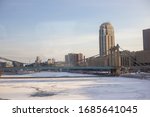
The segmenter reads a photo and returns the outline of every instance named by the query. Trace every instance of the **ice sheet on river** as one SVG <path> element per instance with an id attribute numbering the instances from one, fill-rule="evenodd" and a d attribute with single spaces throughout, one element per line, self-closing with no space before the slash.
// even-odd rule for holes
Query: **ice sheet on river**
<path id="1" fill-rule="evenodd" d="M 98 100 L 105 99 L 150 99 L 150 80 L 144 79 L 125 78 L 119 77 L 80 77 L 76 78 L 40 78 L 20 79 L 0 79 L 0 99 L 27 99 L 31 100 L 38 99 L 46 100 L 55 99 L 61 100 L 62 99 L 94 99 Z M 67 73 L 59 73 L 62 75 L 64 74 L 67 75 Z M 40 74 L 44 75 L 44 72 Z M 75 74 L 78 75 L 80 74 Z"/>
<path id="2" fill-rule="evenodd" d="M 50 72 L 44 71 L 46 72 L 37 72 L 33 73 L 35 72 L 29 74 L 15 75 L 2 75 L 2 77 L 74 77 L 72 76 L 77 77 L 82 76 L 80 77 L 85 76 L 93 76 L 95 75 L 85 74 L 81 74 L 77 73 L 79 74 L 75 73 L 61 72 Z"/>

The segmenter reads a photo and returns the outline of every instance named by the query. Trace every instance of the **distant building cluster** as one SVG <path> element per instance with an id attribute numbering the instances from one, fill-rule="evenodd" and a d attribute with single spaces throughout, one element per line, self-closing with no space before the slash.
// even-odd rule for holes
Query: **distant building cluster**
<path id="1" fill-rule="evenodd" d="M 85 66 L 118 66 L 124 68 L 130 68 L 134 66 L 145 66 L 150 65 L 150 29 L 144 29 L 143 32 L 143 48 L 144 50 L 133 52 L 126 50 L 119 51 L 119 45 L 115 46 L 115 38 L 114 29 L 111 23 L 107 22 L 104 23 L 100 25 L 99 34 L 99 56 L 95 56 L 87 58 L 81 53 L 69 53 L 66 55 L 65 56 L 65 62 L 61 62 L 63 61 L 56 62 L 54 58 L 51 58 L 44 62 L 41 61 L 40 57 L 37 57 L 34 64 L 32 65 L 37 66 L 39 65 L 44 66 Z"/>
<path id="2" fill-rule="evenodd" d="M 46 61 L 42 62 L 42 59 L 38 56 L 37 56 L 34 63 L 27 65 L 28 66 L 32 66 L 36 67 L 41 66 L 55 66 L 56 63 L 54 58 L 50 58 Z"/>
<path id="3" fill-rule="evenodd" d="M 144 29 L 143 32 L 143 50 L 134 52 L 129 52 L 131 51 L 125 50 L 119 51 L 119 45 L 115 46 L 115 38 L 114 29 L 111 23 L 107 22 L 104 23 L 100 25 L 99 34 L 99 54 L 100 55 L 87 58 L 81 53 L 69 53 L 66 55 L 65 56 L 65 61 L 55 61 L 55 59 L 53 58 L 49 58 L 47 61 L 43 62 L 39 56 L 36 57 L 35 62 L 27 66 L 69 66 L 71 67 L 72 66 L 118 66 L 124 68 L 130 68 L 136 66 L 146 66 L 150 65 L 150 29 Z M 11 62 L 13 63 L 5 62 L 0 62 L 0 67 L 20 67 L 24 65 L 21 63 L 3 58 L 3 59 Z"/>
<path id="4" fill-rule="evenodd" d="M 86 59 L 86 65 L 89 66 L 119 66 L 122 68 L 132 68 L 136 66 L 140 66 L 138 67 L 145 66 L 149 66 L 150 64 L 150 29 L 147 29 L 143 30 L 143 48 L 144 50 L 133 52 L 131 52 L 127 50 L 117 51 L 117 49 L 115 49 L 115 42 L 114 29 L 112 25 L 110 23 L 106 22 L 106 23 L 101 24 L 99 31 L 99 56 L 89 57 L 91 58 Z"/>

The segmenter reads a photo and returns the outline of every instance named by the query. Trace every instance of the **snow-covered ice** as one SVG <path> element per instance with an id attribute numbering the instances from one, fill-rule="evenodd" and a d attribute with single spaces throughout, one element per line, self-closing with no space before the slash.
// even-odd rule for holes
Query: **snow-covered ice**
<path id="1" fill-rule="evenodd" d="M 21 99 L 23 100 L 26 99 L 32 100 L 37 99 L 47 100 L 54 99 L 59 99 L 57 100 L 68 99 L 94 99 L 99 100 L 108 99 L 112 100 L 113 99 L 117 100 L 118 99 L 129 99 L 127 100 L 133 99 L 137 100 L 138 99 L 150 99 L 150 80 L 144 79 L 127 78 L 119 77 L 84 77 L 70 78 L 66 77 L 60 78 L 43 78 L 43 76 L 79 76 L 82 74 L 63 73 L 59 72 L 53 73 L 55 72 L 50 73 L 43 72 L 39 73 L 31 74 L 26 74 L 26 76 L 38 76 L 38 77 L 42 76 L 42 78 L 29 78 L 23 79 L 25 78 L 17 79 L 12 78 L 8 79 L 0 79 L 0 99 L 14 99 L 12 100 Z"/>
<path id="2" fill-rule="evenodd" d="M 72 76 L 77 77 L 82 76 L 80 77 L 85 76 L 93 76 L 95 75 L 85 74 L 81 74 L 77 73 L 79 74 L 75 73 L 61 72 L 50 72 L 47 71 L 43 72 L 34 72 L 29 74 L 15 75 L 4 75 L 1 77 L 74 77 Z"/>

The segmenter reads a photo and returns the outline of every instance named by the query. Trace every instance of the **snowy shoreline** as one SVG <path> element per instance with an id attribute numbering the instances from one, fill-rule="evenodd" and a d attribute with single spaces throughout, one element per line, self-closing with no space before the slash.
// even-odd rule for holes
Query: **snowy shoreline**
<path id="1" fill-rule="evenodd" d="M 145 79 L 149 79 L 150 81 L 150 73 L 146 73 L 142 72 L 140 73 L 129 73 L 119 75 L 122 77 L 132 78 Z"/>

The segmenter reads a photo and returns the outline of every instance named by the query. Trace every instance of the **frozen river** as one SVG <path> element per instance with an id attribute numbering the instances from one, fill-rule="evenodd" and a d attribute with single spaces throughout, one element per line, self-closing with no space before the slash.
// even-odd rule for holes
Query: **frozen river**
<path id="1" fill-rule="evenodd" d="M 11 99 L 15 100 L 20 99 L 26 100 L 27 99 L 32 100 L 36 99 L 49 100 L 53 99 L 52 100 L 56 99 L 61 100 L 80 99 L 99 100 L 108 99 L 112 100 L 125 99 L 134 99 L 138 100 L 143 99 L 150 99 L 150 80 L 142 79 L 127 78 L 119 77 L 94 77 L 96 76 L 89 77 L 89 75 L 77 74 L 58 72 L 57 73 L 53 72 L 42 72 L 38 73 L 35 73 L 31 74 L 21 75 L 11 76 L 14 77 L 37 77 L 39 78 L 26 78 L 16 79 L 12 78 L 8 79 L 2 78 L 4 79 L 0 79 L 0 99 Z M 54 77 L 58 77 L 65 76 L 62 78 L 43 78 L 46 77 Z M 74 76 L 76 77 L 68 78 L 68 77 L 70 76 Z M 8 76 L 4 76 L 2 77 L 6 77 Z"/>

